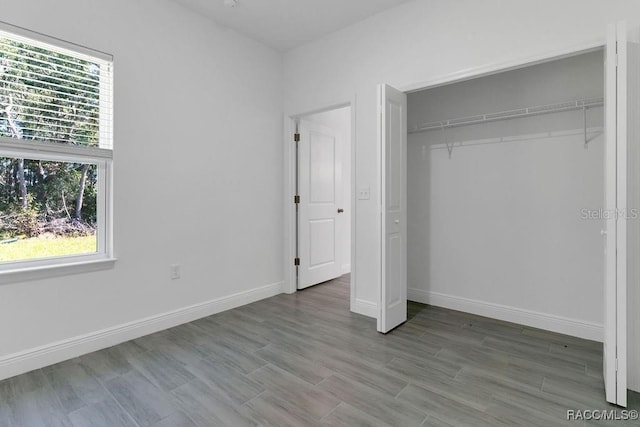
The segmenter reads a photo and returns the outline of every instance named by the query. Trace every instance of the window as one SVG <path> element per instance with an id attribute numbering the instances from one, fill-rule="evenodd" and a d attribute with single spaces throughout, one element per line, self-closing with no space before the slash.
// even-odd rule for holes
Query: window
<path id="1" fill-rule="evenodd" d="M 111 228 L 111 183 L 113 150 L 112 113 L 112 58 L 108 55 L 3 24 L 0 28 L 0 273 L 112 259 Z"/>

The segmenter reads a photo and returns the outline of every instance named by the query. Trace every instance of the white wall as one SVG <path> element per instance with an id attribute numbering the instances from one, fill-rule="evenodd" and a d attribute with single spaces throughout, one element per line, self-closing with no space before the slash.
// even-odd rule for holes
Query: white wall
<path id="1" fill-rule="evenodd" d="M 351 273 L 351 218 L 352 214 L 351 209 L 351 140 L 351 107 L 343 107 L 307 116 L 306 115 L 305 119 L 328 127 L 337 130 L 339 135 L 338 142 L 341 148 L 342 170 L 341 174 L 342 178 L 343 209 L 346 211 L 339 217 L 341 221 L 342 239 L 341 243 L 343 259 L 341 260 L 342 274 Z"/>
<path id="2" fill-rule="evenodd" d="M 116 266 L 111 270 L 0 286 L 0 378 L 75 351 L 158 328 L 234 304 L 280 292 L 283 277 L 282 246 L 283 225 L 282 214 L 282 54 L 214 24 L 167 0 L 62 0 L 58 1 L 24 0 L 2 3 L 2 21 L 113 54 L 115 71 L 115 164 L 114 206 Z M 30 350 L 71 339 L 71 348 L 34 362 Z M 75 348 L 73 338 L 97 331 L 101 331 L 102 341 Z M 182 264 L 182 279 L 173 282 L 169 277 L 169 265 Z M 172 313 L 156 325 L 149 319 L 164 313 Z M 148 320 L 143 331 L 134 327 L 140 319 Z M 192 307 L 185 317 L 173 311 Z M 117 331 L 109 329 L 127 324 Z"/>
<path id="3" fill-rule="evenodd" d="M 454 128 L 410 134 L 408 148 L 408 277 L 409 299 L 453 308 L 602 341 L 604 260 L 602 235 L 603 221 L 583 218 L 583 209 L 597 211 L 604 208 L 603 107 L 588 110 L 589 139 L 594 138 L 585 151 L 582 110 Z M 409 129 L 424 123 L 587 98 L 603 98 L 603 55 L 601 51 L 410 94 L 408 98 Z M 454 143 L 451 159 L 443 142 Z"/>
<path id="4" fill-rule="evenodd" d="M 355 274 L 356 299 L 375 305 L 379 298 L 380 272 L 379 266 L 380 238 L 378 231 L 379 201 L 379 181 L 376 135 L 376 83 L 387 83 L 399 88 L 416 87 L 417 83 L 436 80 L 444 76 L 476 69 L 521 61 L 595 42 L 604 43 L 607 24 L 624 19 L 637 23 L 640 19 L 640 3 L 635 0 L 565 0 L 561 2 L 550 0 L 533 1 L 471 0 L 418 0 L 388 11 L 287 53 L 284 58 L 285 88 L 285 115 L 289 116 L 355 99 L 356 188 L 371 187 L 372 199 L 357 201 L 356 211 Z M 640 355 L 630 355 L 631 363 L 637 366 Z M 636 372 L 634 381 L 637 388 L 640 384 L 640 373 Z"/>

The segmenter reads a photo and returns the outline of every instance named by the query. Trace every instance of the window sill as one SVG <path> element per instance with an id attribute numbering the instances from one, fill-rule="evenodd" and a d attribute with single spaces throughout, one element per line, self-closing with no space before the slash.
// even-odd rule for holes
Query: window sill
<path id="1" fill-rule="evenodd" d="M 95 259 L 83 261 L 75 261 L 67 263 L 55 264 L 33 267 L 18 268 L 9 270 L 0 271 L 0 285 L 10 284 L 18 282 L 33 281 L 46 279 L 56 277 L 72 275 L 110 269 L 115 265 L 117 258 L 106 258 L 102 259 Z"/>

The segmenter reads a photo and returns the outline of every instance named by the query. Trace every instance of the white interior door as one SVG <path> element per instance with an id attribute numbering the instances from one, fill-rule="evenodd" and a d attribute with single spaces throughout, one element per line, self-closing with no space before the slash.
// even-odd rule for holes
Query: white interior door
<path id="1" fill-rule="evenodd" d="M 627 388 L 636 391 L 640 391 L 640 367 L 638 362 L 640 356 L 640 220 L 637 215 L 640 207 L 640 27 L 636 27 L 627 33 L 628 37 L 626 45 L 626 91 L 627 97 L 626 101 L 627 131 L 626 137 L 627 177 L 626 205 L 629 213 L 625 224 L 627 240 L 626 253 L 628 259 L 626 285 L 627 312 L 626 335 L 629 340 L 628 347 L 625 342 L 627 362 L 624 367 L 626 375 Z"/>
<path id="2" fill-rule="evenodd" d="M 302 289 L 340 276 L 342 259 L 341 224 L 339 217 L 344 211 L 342 204 L 342 161 L 341 157 L 342 147 L 338 146 L 339 131 L 305 120 L 301 120 L 299 126 L 300 141 L 298 147 L 298 193 L 300 197 L 298 208 L 298 251 L 300 262 L 298 269 L 298 289 Z"/>
<path id="3" fill-rule="evenodd" d="M 622 406 L 627 406 L 627 287 L 629 282 L 637 286 L 636 259 L 628 264 L 628 247 L 634 257 L 638 255 L 634 249 L 637 245 L 637 224 L 631 222 L 631 211 L 627 208 L 635 208 L 629 202 L 637 203 L 635 194 L 638 183 L 628 180 L 637 175 L 638 163 L 629 153 L 637 152 L 638 138 L 638 126 L 640 110 L 638 106 L 639 46 L 636 31 L 631 38 L 624 23 L 610 27 L 607 44 L 606 71 L 606 125 L 607 133 L 605 155 L 605 201 L 608 214 L 605 224 L 606 247 L 604 305 L 604 349 L 603 370 L 607 401 Z"/>
<path id="4" fill-rule="evenodd" d="M 617 267 L 616 247 L 617 243 L 616 218 L 612 215 L 607 215 L 605 219 L 603 234 L 605 250 L 604 323 L 603 352 L 603 372 L 607 402 L 617 403 L 617 392 L 616 365 L 617 361 L 616 332 L 616 309 Z M 606 86 L 605 90 L 606 100 L 606 141 L 604 166 L 605 174 L 605 208 L 608 213 L 617 212 L 617 108 L 617 70 L 616 63 L 617 51 L 616 32 L 614 28 L 609 31 L 606 53 L 606 68 L 605 72 Z"/>
<path id="5" fill-rule="evenodd" d="M 407 223 L 406 219 L 407 169 L 407 99 L 405 94 L 387 85 L 378 85 L 379 113 L 379 135 L 378 140 L 381 157 L 381 226 L 382 230 L 381 241 L 381 279 L 380 310 L 377 325 L 378 332 L 386 333 L 406 321 L 407 317 L 406 246 L 406 237 Z"/>

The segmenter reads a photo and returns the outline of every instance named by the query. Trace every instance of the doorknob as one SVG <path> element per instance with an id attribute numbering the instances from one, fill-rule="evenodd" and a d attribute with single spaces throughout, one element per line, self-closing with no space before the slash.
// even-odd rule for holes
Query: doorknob
<path id="1" fill-rule="evenodd" d="M 344 209 L 340 208 L 336 211 L 339 213 L 343 213 L 344 211 Z"/>
<path id="2" fill-rule="evenodd" d="M 395 224 L 399 224 L 400 222 L 400 220 L 395 220 L 394 222 Z"/>

